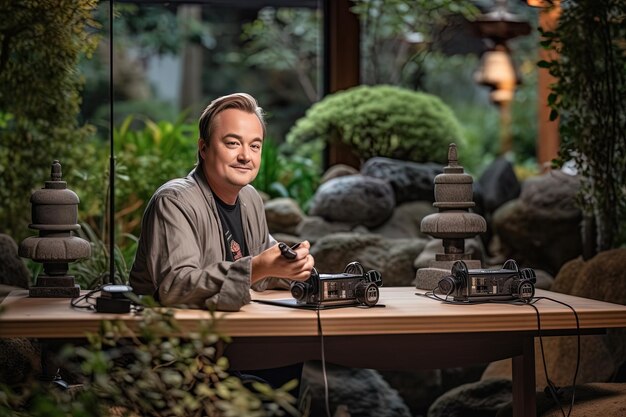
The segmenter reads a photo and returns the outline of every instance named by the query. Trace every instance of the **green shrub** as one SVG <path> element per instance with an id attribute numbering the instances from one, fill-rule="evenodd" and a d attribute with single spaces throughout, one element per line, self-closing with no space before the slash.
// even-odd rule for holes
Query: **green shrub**
<path id="1" fill-rule="evenodd" d="M 90 344 L 86 349 L 79 348 L 77 354 L 82 359 L 81 370 L 91 377 L 88 389 L 93 391 L 106 406 L 114 406 L 136 415 L 149 416 L 174 416 L 197 417 L 299 415 L 294 398 L 287 392 L 298 384 L 294 380 L 275 390 L 263 383 L 254 382 L 253 387 L 258 392 L 253 392 L 236 377 L 229 374 L 227 358 L 218 356 L 218 344 L 231 341 L 228 337 L 216 331 L 216 318 L 202 322 L 194 332 L 183 331 L 174 316 L 174 310 L 167 310 L 146 308 L 143 312 L 138 331 L 132 332 L 121 322 L 104 322 L 100 334 L 89 335 Z"/>
<path id="2" fill-rule="evenodd" d="M 0 25 L 0 41 L 2 48 L 0 55 L 0 173 L 0 231 L 11 235 L 18 241 L 30 233 L 27 227 L 30 222 L 30 206 L 29 197 L 32 190 L 42 187 L 44 181 L 49 179 L 52 160 L 58 158 L 66 169 L 82 162 L 79 154 L 84 143 L 93 132 L 92 126 L 81 126 L 77 121 L 80 103 L 81 76 L 75 69 L 81 55 L 90 55 L 95 48 L 97 38 L 92 30 L 100 25 L 91 18 L 97 2 L 93 0 L 46 0 L 40 1 L 1 2 L 0 14 L 5 17 Z"/>
<path id="3" fill-rule="evenodd" d="M 79 347 L 67 345 L 59 357 L 63 366 L 82 385 L 71 390 L 60 390 L 53 384 L 32 378 L 22 383 L 9 385 L 0 384 L 0 417 L 95 417 L 117 415 L 208 417 L 253 416 L 259 417 L 301 415 L 296 406 L 296 399 L 288 393 L 298 384 L 294 379 L 276 390 L 261 382 L 253 382 L 251 387 L 229 373 L 227 357 L 219 356 L 219 347 L 223 347 L 230 339 L 217 331 L 215 318 L 199 323 L 194 331 L 184 331 L 174 317 L 174 310 L 146 308 L 137 324 L 137 329 L 133 331 L 120 321 L 102 321 L 100 332 L 86 335 L 88 343 Z M 154 307 L 154 301 L 144 301 Z"/>
<path id="4" fill-rule="evenodd" d="M 129 115 L 114 131 L 116 166 L 116 228 L 122 234 L 139 235 L 140 223 L 146 204 L 156 189 L 168 180 L 186 176 L 194 166 L 197 149 L 197 126 L 183 122 L 184 112 L 176 122 L 161 121 L 155 122 L 149 119 Z M 74 172 L 71 185 L 80 197 L 80 220 L 90 225 L 94 230 L 96 236 L 103 236 L 108 196 L 109 144 L 101 140 L 94 140 L 83 152 L 90 162 L 85 169 Z"/>
<path id="5" fill-rule="evenodd" d="M 460 127 L 451 109 L 435 96 L 396 87 L 382 85 L 380 86 L 360 86 L 329 95 L 321 101 L 312 106 L 290 131 L 286 140 L 292 144 L 314 141 L 323 141 L 327 143 L 337 140 L 344 142 L 353 148 L 362 159 L 378 156 L 421 162 L 431 161 L 443 163 L 447 161 L 447 151 L 449 142 L 455 142 L 460 145 L 462 140 Z"/>

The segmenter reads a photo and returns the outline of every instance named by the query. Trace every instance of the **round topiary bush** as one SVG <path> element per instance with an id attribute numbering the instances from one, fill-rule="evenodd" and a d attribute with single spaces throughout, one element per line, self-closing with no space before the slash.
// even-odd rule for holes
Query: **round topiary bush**
<path id="1" fill-rule="evenodd" d="M 460 126 L 451 109 L 437 97 L 429 94 L 386 85 L 370 86 L 363 85 L 329 95 L 309 109 L 304 117 L 298 120 L 287 136 L 287 141 L 294 144 L 316 141 L 341 141 L 351 146 L 363 160 L 376 156 L 419 162 L 429 161 L 446 163 L 448 146 L 452 141 L 458 144 L 462 141 Z"/>

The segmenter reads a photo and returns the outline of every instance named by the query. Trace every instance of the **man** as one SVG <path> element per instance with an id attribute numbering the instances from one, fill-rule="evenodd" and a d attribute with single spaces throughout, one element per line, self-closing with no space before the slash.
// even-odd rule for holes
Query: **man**
<path id="1" fill-rule="evenodd" d="M 163 305 L 181 305 L 193 308 L 206 308 L 235 312 L 250 301 L 249 288 L 260 291 L 272 287 L 288 288 L 289 280 L 307 280 L 315 263 L 309 252 L 310 244 L 304 240 L 295 251 L 297 256 L 292 260 L 282 256 L 277 244 L 268 232 L 262 199 L 250 184 L 259 172 L 265 127 L 262 110 L 251 95 L 239 93 L 215 99 L 204 111 L 199 120 L 198 164 L 187 177 L 170 181 L 159 188 L 149 202 L 144 215 L 137 253 L 130 275 L 130 284 L 138 294 L 152 295 Z"/>

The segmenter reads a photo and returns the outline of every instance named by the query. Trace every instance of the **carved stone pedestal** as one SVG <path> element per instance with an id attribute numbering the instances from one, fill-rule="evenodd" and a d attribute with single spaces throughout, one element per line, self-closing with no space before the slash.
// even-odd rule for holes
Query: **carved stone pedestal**
<path id="1" fill-rule="evenodd" d="M 419 269 L 416 274 L 415 287 L 426 290 L 433 290 L 438 287 L 439 280 L 451 273 L 451 268 L 455 261 L 463 260 L 470 269 L 477 269 L 481 268 L 480 260 L 471 260 L 470 255 L 465 253 L 464 240 L 486 231 L 486 222 L 482 216 L 468 211 L 476 204 L 472 201 L 473 193 L 472 186 L 473 180 L 471 176 L 464 173 L 463 167 L 458 164 L 456 144 L 450 144 L 448 154 L 448 166 L 444 167 L 444 172 L 435 177 L 435 202 L 433 206 L 438 208 L 439 212 L 427 216 L 423 218 L 420 229 L 424 233 L 443 240 L 444 253 L 436 254 L 435 260 L 431 261 L 428 267 Z"/>
<path id="2" fill-rule="evenodd" d="M 90 256 L 91 248 L 88 241 L 71 235 L 72 231 L 80 229 L 81 225 L 77 224 L 79 199 L 75 193 L 67 188 L 66 182 L 62 181 L 61 164 L 55 160 L 52 165 L 50 181 L 46 181 L 44 188 L 36 191 L 31 195 L 32 213 L 32 223 L 28 227 L 39 231 L 39 236 L 32 236 L 23 240 L 19 247 L 19 255 L 43 263 L 44 271 L 37 279 L 36 285 L 30 287 L 29 292 L 30 297 L 64 297 L 71 298 L 78 297 L 80 293 L 80 287 L 75 284 L 73 276 L 67 274 L 69 262 Z"/>

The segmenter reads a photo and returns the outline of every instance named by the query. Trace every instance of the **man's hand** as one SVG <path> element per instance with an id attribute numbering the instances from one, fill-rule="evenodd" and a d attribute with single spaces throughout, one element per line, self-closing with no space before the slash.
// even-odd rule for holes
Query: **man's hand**
<path id="1" fill-rule="evenodd" d="M 303 281 L 309 278 L 314 264 L 314 258 L 309 254 L 310 244 L 308 241 L 303 241 L 293 250 L 296 254 L 295 259 L 289 259 L 282 255 L 279 245 L 275 245 L 256 256 L 252 257 L 252 273 L 251 282 L 252 284 L 259 280 L 268 277 L 286 278 L 292 280 Z"/>

